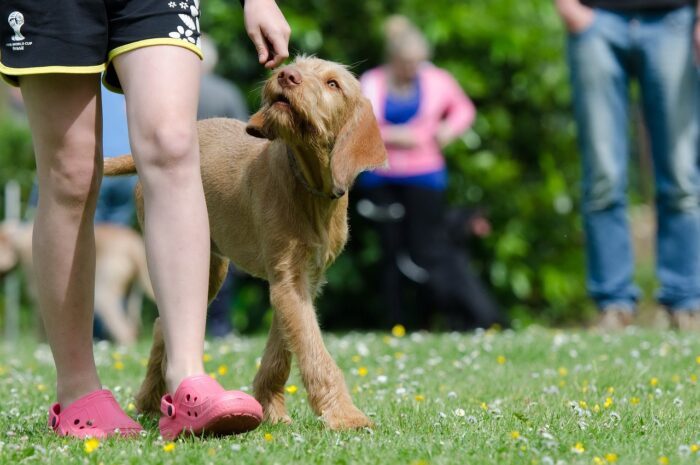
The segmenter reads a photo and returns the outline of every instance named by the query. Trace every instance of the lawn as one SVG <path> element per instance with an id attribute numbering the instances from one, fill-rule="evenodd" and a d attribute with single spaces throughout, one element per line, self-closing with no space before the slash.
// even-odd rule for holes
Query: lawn
<path id="1" fill-rule="evenodd" d="M 377 422 L 373 430 L 330 432 L 310 412 L 296 371 L 288 383 L 287 396 L 293 425 L 263 426 L 245 435 L 220 439 L 186 439 L 167 444 L 158 436 L 155 418 L 138 417 L 148 432 L 138 440 L 79 441 L 55 437 L 46 430 L 46 411 L 53 398 L 54 376 L 49 349 L 26 340 L 18 347 L 0 352 L 0 464 L 36 463 L 125 465 L 174 464 L 554 464 L 700 464 L 700 339 L 697 335 L 633 330 L 615 336 L 534 328 L 524 330 L 462 334 L 354 334 L 326 336 L 329 349 L 344 371 L 357 405 Z M 249 389 L 264 342 L 264 337 L 234 337 L 208 343 L 205 359 L 206 368 L 227 387 Z M 103 383 L 114 391 L 119 401 L 135 416 L 132 396 L 144 371 L 147 342 L 127 351 L 102 342 L 95 347 Z"/>

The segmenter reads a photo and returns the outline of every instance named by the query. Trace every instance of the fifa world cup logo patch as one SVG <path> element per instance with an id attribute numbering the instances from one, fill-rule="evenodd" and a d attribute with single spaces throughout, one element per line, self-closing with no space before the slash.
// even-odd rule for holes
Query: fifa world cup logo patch
<path id="1" fill-rule="evenodd" d="M 25 23 L 23 14 L 19 11 L 15 11 L 10 14 L 8 18 L 8 22 L 10 26 L 13 30 L 14 34 L 11 38 L 12 41 L 17 42 L 25 40 L 25 37 L 21 34 L 20 29 Z"/>

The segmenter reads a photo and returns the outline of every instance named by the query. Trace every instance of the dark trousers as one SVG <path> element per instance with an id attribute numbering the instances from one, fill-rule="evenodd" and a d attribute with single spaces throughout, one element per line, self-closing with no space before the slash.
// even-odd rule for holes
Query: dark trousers
<path id="1" fill-rule="evenodd" d="M 399 263 L 409 258 L 411 262 L 428 273 L 416 283 L 419 310 L 418 326 L 426 326 L 434 311 L 444 314 L 446 326 L 453 330 L 463 330 L 478 327 L 486 327 L 503 322 L 496 304 L 484 285 L 471 269 L 465 248 L 457 245 L 448 237 L 445 221 L 444 191 L 409 185 L 386 185 L 366 190 L 364 195 L 378 206 L 387 207 L 393 203 L 402 204 L 405 210 L 404 216 L 400 220 L 377 223 L 382 247 L 382 265 L 381 281 L 382 297 L 391 322 L 410 324 L 405 302 L 407 284 L 406 272 L 399 269 Z M 416 277 L 422 277 L 424 273 L 417 273 Z"/>

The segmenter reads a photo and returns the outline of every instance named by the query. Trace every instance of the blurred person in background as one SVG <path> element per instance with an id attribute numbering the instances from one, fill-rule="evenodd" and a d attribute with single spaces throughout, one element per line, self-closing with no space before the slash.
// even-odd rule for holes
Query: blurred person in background
<path id="1" fill-rule="evenodd" d="M 657 275 L 661 286 L 656 299 L 670 311 L 672 322 L 680 329 L 700 330 L 700 174 L 698 166 L 698 74 L 696 69 L 700 29 L 696 24 L 694 2 L 681 0 L 555 0 L 556 7 L 569 32 L 568 51 L 576 121 L 583 164 L 583 217 L 586 236 L 587 274 L 587 290 L 601 311 L 598 327 L 604 330 L 620 329 L 633 323 L 640 290 L 633 282 L 634 264 L 626 207 L 629 120 L 628 111 L 629 82 L 634 78 L 639 82 L 642 106 L 650 138 L 656 186 L 657 232 Z"/>
<path id="2" fill-rule="evenodd" d="M 243 121 L 248 121 L 249 113 L 244 96 L 235 84 L 218 75 L 214 71 L 218 61 L 218 51 L 216 45 L 208 35 L 203 34 L 201 42 L 204 58 L 202 62 L 202 72 L 197 116 L 198 120 L 217 117 L 233 118 Z M 230 264 L 227 276 L 216 297 L 209 306 L 207 321 L 207 331 L 211 336 L 222 337 L 232 332 L 233 328 L 231 321 L 231 306 L 234 295 L 235 277 L 236 270 Z"/>
<path id="3" fill-rule="evenodd" d="M 387 19 L 385 26 L 387 63 L 365 73 L 361 78 L 362 90 L 372 103 L 388 153 L 388 167 L 362 174 L 358 186 L 369 203 L 358 203 L 358 210 L 365 216 L 378 219 L 383 258 L 381 286 L 386 307 L 394 323 L 407 323 L 402 301 L 402 274 L 428 291 L 431 306 L 436 305 L 447 312 L 447 328 L 456 330 L 490 326 L 501 321 L 498 308 L 484 286 L 471 270 L 462 247 L 450 240 L 445 214 L 445 193 L 447 186 L 446 164 L 441 149 L 464 133 L 473 122 L 477 110 L 450 73 L 429 63 L 430 47 L 423 35 L 406 17 L 396 15 Z M 473 232 L 487 233 L 481 221 Z M 463 222 L 461 229 L 469 228 L 469 222 Z"/>

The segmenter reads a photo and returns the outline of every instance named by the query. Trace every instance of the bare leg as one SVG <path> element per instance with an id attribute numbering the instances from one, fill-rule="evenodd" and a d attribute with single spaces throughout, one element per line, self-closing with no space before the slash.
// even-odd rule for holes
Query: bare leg
<path id="1" fill-rule="evenodd" d="M 166 385 L 172 393 L 185 377 L 204 373 L 202 358 L 206 316 L 210 242 L 208 220 L 199 165 L 199 152 L 195 121 L 199 84 L 200 66 L 198 57 L 189 50 L 173 46 L 151 46 L 128 52 L 115 58 L 115 65 L 125 92 L 131 144 L 143 187 L 145 206 L 145 236 L 148 265 L 160 314 L 167 355 Z"/>
<path id="2" fill-rule="evenodd" d="M 98 75 L 74 75 L 57 74 L 21 77 L 21 86 L 32 131 L 36 156 L 39 186 L 39 200 L 33 235 L 33 256 L 39 306 L 57 369 L 57 400 L 65 406 L 82 396 L 101 387 L 93 357 L 92 333 L 95 267 L 95 249 L 93 219 L 101 176 L 101 112 L 99 100 L 100 89 Z"/>

